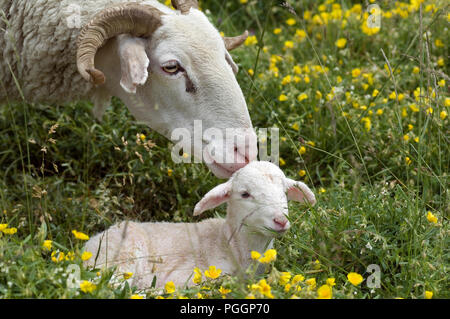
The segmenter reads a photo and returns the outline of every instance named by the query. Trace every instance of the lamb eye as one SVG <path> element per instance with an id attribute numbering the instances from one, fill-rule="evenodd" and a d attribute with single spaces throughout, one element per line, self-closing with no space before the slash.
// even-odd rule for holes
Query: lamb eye
<path id="1" fill-rule="evenodd" d="M 181 68 L 178 63 L 179 62 L 174 61 L 170 61 L 170 62 L 162 66 L 163 71 L 167 73 L 172 75 L 177 73 L 179 72 Z"/>
<path id="2" fill-rule="evenodd" d="M 242 194 L 241 192 L 241 197 L 244 198 L 249 198 L 251 195 L 247 192 L 243 192 Z"/>

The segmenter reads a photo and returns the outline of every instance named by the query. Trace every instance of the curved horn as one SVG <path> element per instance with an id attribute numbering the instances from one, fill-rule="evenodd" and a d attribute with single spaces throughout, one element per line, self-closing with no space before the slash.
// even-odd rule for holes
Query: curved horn
<path id="1" fill-rule="evenodd" d="M 102 71 L 96 69 L 94 63 L 95 55 L 100 48 L 111 38 L 120 34 L 128 33 L 138 37 L 150 37 L 155 30 L 161 25 L 161 18 L 162 12 L 152 6 L 134 3 L 126 3 L 120 5 L 111 7 L 103 10 L 94 16 L 94 18 L 86 25 L 82 29 L 78 37 L 77 44 L 77 65 L 79 73 L 83 76 L 83 78 L 96 84 L 103 84 L 105 81 L 105 77 Z"/>
<path id="2" fill-rule="evenodd" d="M 248 36 L 248 31 L 246 30 L 243 34 L 238 36 L 232 37 L 224 37 L 225 46 L 228 51 L 230 51 L 236 48 L 244 43 Z"/>
<path id="3" fill-rule="evenodd" d="M 178 10 L 183 14 L 188 14 L 191 7 L 198 9 L 198 1 L 196 0 L 172 0 L 171 2 L 173 7 Z"/>

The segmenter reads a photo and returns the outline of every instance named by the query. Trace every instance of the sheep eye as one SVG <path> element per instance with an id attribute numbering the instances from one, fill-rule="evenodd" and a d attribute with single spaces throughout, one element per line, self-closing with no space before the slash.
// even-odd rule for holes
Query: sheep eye
<path id="1" fill-rule="evenodd" d="M 247 192 L 243 192 L 242 194 L 241 192 L 241 197 L 244 198 L 249 198 L 250 196 L 251 195 Z"/>
<path id="2" fill-rule="evenodd" d="M 169 61 L 168 63 L 162 66 L 163 71 L 169 74 L 173 75 L 178 73 L 181 69 L 181 68 L 177 61 Z"/>

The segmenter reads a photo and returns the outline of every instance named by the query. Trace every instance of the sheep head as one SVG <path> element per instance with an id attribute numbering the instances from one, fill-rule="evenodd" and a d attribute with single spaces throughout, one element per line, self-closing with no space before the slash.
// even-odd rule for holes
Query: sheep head
<path id="1" fill-rule="evenodd" d="M 258 232 L 271 236 L 284 233 L 290 226 L 288 219 L 288 206 L 287 201 L 291 200 L 312 205 L 316 203 L 315 196 L 308 186 L 301 182 L 286 178 L 283 172 L 275 165 L 269 162 L 259 162 L 255 161 L 234 173 L 232 177 L 225 183 L 219 185 L 206 194 L 203 198 L 196 206 L 194 210 L 194 215 L 199 215 L 204 211 L 218 206 L 223 203 L 227 202 L 228 206 L 227 213 L 227 219 L 234 225 L 244 225 Z"/>
<path id="2" fill-rule="evenodd" d="M 243 43 L 248 35 L 247 31 L 240 36 L 229 38 L 222 38 L 217 30 L 198 8 L 197 1 L 189 0 L 173 0 L 171 4 L 180 11 L 171 10 L 159 4 L 126 3 L 108 8 L 97 14 L 81 31 L 78 39 L 77 64 L 79 72 L 84 78 L 112 95 L 118 96 L 128 107 L 137 120 L 146 124 L 173 141 L 177 141 L 172 133 L 177 129 L 186 129 L 190 134 L 190 143 L 194 148 L 184 150 L 191 154 L 202 154 L 203 159 L 215 175 L 222 178 L 227 178 L 235 171 L 256 158 L 256 139 L 244 97 L 235 77 L 238 68 L 228 51 L 233 49 Z M 194 120 L 201 120 L 202 130 L 202 143 L 194 142 Z M 226 137 L 225 129 L 235 130 L 243 143 L 235 143 L 236 136 Z M 209 128 L 222 131 L 221 137 L 203 135 Z"/>

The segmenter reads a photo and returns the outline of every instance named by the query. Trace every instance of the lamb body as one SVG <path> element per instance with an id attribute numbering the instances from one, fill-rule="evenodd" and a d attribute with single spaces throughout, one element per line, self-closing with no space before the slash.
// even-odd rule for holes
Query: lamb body
<path id="1" fill-rule="evenodd" d="M 305 184 L 286 178 L 278 167 L 268 162 L 253 162 L 236 172 L 227 182 L 217 186 L 205 195 L 195 208 L 194 215 L 198 215 L 227 201 L 227 218 L 210 218 L 197 223 L 170 223 L 166 222 L 152 223 L 123 222 L 113 226 L 107 230 L 94 236 L 87 243 L 84 249 L 98 255 L 86 262 L 86 266 L 106 267 L 117 266 L 119 272 L 130 272 L 134 274 L 130 281 L 139 288 L 149 287 L 156 275 L 156 287 L 162 287 L 167 281 L 173 281 L 177 286 L 192 285 L 191 277 L 195 267 L 205 270 L 210 266 L 215 266 L 227 274 L 236 274 L 245 271 L 251 263 L 251 251 L 263 252 L 272 247 L 274 238 L 278 235 L 283 234 L 290 226 L 288 219 L 287 199 L 315 204 L 314 194 Z"/>

